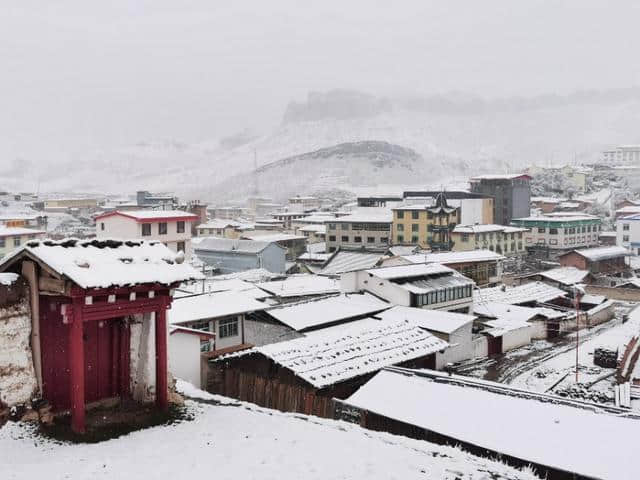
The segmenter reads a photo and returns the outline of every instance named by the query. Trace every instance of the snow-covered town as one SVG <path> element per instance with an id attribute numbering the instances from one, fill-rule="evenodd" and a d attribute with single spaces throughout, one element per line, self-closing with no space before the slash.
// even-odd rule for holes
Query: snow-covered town
<path id="1" fill-rule="evenodd" d="M 508 38 L 540 40 L 537 16 L 554 9 L 527 2 L 506 10 L 497 4 L 454 6 L 408 1 L 412 8 L 370 5 L 292 5 L 214 6 L 197 0 L 188 6 L 63 6 L 64 13 L 27 6 L 5 10 L 10 20 L 0 32 L 17 70 L 7 74 L 6 138 L 0 144 L 0 479 L 115 479 L 212 477 L 222 479 L 419 479 L 474 480 L 639 479 L 634 439 L 640 430 L 640 142 L 635 119 L 640 108 L 640 87 L 611 83 L 596 75 L 554 76 L 533 90 L 534 50 L 512 59 Z M 546 32 L 556 43 L 535 47 L 543 56 L 591 68 L 586 60 L 555 51 L 557 43 L 574 52 L 592 45 L 593 62 L 610 60 L 613 39 L 591 44 L 583 34 L 611 17 L 635 25 L 623 6 L 601 5 L 586 14 L 578 3 L 557 15 L 583 19 L 568 29 L 583 36 L 565 39 L 567 22 Z M 474 63 L 486 44 L 494 46 L 496 70 L 523 70 L 510 87 L 485 62 Z M 441 70 L 442 78 L 410 77 L 422 54 Z M 23 59 L 41 58 L 32 72 L 46 72 L 27 93 Z M 16 99 L 28 97 L 38 104 L 33 125 L 25 122 Z M 331 79 L 308 60 L 323 52 L 343 60 L 327 66 Z M 23 55 L 14 51 L 16 32 L 37 27 Z M 381 60 L 399 62 L 392 88 L 385 84 Z M 57 99 L 39 99 L 47 78 L 56 86 L 65 77 Z M 65 45 L 57 71 L 45 51 Z M 337 88 L 332 81 L 369 89 L 377 94 Z M 347 51 L 365 43 L 377 57 Z M 99 71 L 111 85 L 93 89 Z M 359 70 L 370 72 L 377 83 L 362 82 Z M 310 27 L 307 33 L 289 26 L 296 19 Z M 582 91 L 585 77 L 601 87 Z M 444 42 L 455 33 L 466 47 Z M 294 39 L 306 47 L 300 52 L 288 46 Z M 87 49 L 92 61 L 73 60 Z M 400 45 L 420 55 L 398 55 Z M 633 31 L 620 27 L 619 42 Z M 632 82 L 635 66 L 625 65 Z M 290 100 L 282 116 L 279 102 Z"/>

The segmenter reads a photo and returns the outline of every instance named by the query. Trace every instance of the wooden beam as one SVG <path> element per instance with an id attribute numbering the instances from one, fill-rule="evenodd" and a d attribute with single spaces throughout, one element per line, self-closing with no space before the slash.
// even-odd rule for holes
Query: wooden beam
<path id="1" fill-rule="evenodd" d="M 54 292 L 61 295 L 65 294 L 65 280 L 55 278 L 40 276 L 38 279 L 38 287 L 40 291 Z"/>
<path id="2" fill-rule="evenodd" d="M 74 303 L 74 320 L 69 327 L 69 353 L 70 379 L 71 417 L 71 427 L 73 432 L 78 433 L 85 433 L 85 368 L 82 313 L 82 308 L 81 299 L 76 299 Z"/>

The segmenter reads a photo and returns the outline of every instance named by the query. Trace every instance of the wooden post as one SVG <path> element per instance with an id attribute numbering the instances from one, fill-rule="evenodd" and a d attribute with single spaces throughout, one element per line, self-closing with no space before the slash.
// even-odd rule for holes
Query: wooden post
<path id="1" fill-rule="evenodd" d="M 167 379 L 168 371 L 167 346 L 167 334 L 166 309 L 164 305 L 161 309 L 156 312 L 155 330 L 156 348 L 156 404 L 159 409 L 164 410 L 168 410 L 168 383 Z"/>
<path id="2" fill-rule="evenodd" d="M 69 349 L 71 416 L 71 427 L 73 432 L 78 433 L 85 433 L 85 370 L 84 349 L 82 308 L 81 299 L 74 299 L 74 305 L 72 322 L 69 327 Z"/>

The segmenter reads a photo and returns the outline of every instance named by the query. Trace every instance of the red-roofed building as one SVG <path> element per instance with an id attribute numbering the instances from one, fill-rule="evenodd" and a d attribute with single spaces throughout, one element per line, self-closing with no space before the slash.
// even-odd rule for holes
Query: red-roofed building
<path id="1" fill-rule="evenodd" d="M 198 216 L 184 211 L 176 210 L 138 210 L 134 211 L 115 211 L 103 214 L 95 217 L 97 238 L 135 239 L 158 240 L 175 252 L 183 251 L 187 260 L 191 258 L 192 250 L 191 242 L 192 232 L 192 224 L 201 220 Z"/>

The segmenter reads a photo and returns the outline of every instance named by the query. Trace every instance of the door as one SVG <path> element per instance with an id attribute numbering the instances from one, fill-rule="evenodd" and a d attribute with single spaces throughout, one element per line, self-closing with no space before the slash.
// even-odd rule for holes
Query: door
<path id="1" fill-rule="evenodd" d="M 128 326 L 119 318 L 100 321 L 84 322 L 83 331 L 85 366 L 85 402 L 89 403 L 102 399 L 128 393 L 129 361 L 129 343 Z M 61 305 L 68 302 L 67 297 L 58 297 L 40 296 L 40 307 L 41 354 L 44 398 L 49 401 L 54 410 L 64 410 L 70 408 L 70 387 L 68 350 L 70 326 L 62 323 Z"/>
<path id="2" fill-rule="evenodd" d="M 492 337 L 493 336 L 488 336 L 488 356 L 500 354 L 502 353 L 502 336 Z"/>

